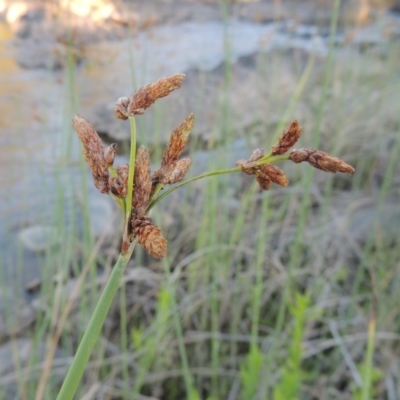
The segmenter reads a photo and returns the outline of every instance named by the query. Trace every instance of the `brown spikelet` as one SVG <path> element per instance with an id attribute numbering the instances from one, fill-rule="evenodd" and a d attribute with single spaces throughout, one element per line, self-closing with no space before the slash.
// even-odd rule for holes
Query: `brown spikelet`
<path id="1" fill-rule="evenodd" d="M 74 116 L 73 121 L 73 126 L 78 135 L 79 138 L 83 145 L 83 154 L 92 172 L 95 186 L 103 193 L 107 193 L 109 191 L 108 178 L 108 168 L 111 164 L 110 163 L 113 156 L 112 154 L 115 149 L 112 148 L 107 151 L 107 159 L 106 161 L 104 146 L 99 136 L 90 123 L 80 116 Z"/>
<path id="2" fill-rule="evenodd" d="M 281 186 L 287 186 L 288 184 L 288 180 L 283 171 L 279 168 L 272 164 L 268 163 L 269 164 L 264 164 L 260 166 L 260 170 L 262 174 L 266 176 L 271 181 Z"/>
<path id="3" fill-rule="evenodd" d="M 150 168 L 150 161 L 148 152 L 144 146 L 141 146 L 138 151 L 136 157 L 134 180 L 133 207 L 133 217 L 134 219 L 143 217 L 145 215 L 150 198 L 152 188 L 152 184 Z"/>
<path id="4" fill-rule="evenodd" d="M 163 181 L 161 182 L 164 184 L 172 184 L 180 182 L 183 180 L 191 164 L 191 159 L 189 158 L 184 158 L 182 159 L 177 161 L 174 165 L 174 167 L 170 173 L 166 174 Z"/>
<path id="5" fill-rule="evenodd" d="M 264 156 L 264 150 L 259 149 L 255 149 L 249 159 L 248 162 L 254 162 L 260 159 Z"/>
<path id="6" fill-rule="evenodd" d="M 340 159 L 332 156 L 322 151 L 316 149 L 306 148 L 304 149 L 293 150 L 290 154 L 289 159 L 296 163 L 307 162 L 316 168 L 325 171 L 334 173 L 339 172 L 352 174 L 355 170 L 355 169 Z"/>
<path id="7" fill-rule="evenodd" d="M 125 198 L 127 193 L 127 184 L 129 171 L 129 167 L 126 163 L 125 165 L 120 165 L 116 167 L 117 176 L 115 177 L 110 177 L 109 180 L 110 191 L 117 197 L 121 198 Z"/>
<path id="8" fill-rule="evenodd" d="M 112 166 L 114 162 L 115 158 L 116 150 L 118 146 L 116 143 L 113 143 L 105 149 L 104 154 L 104 159 L 108 166 Z"/>
<path id="9" fill-rule="evenodd" d="M 271 180 L 265 175 L 259 172 L 260 173 L 256 173 L 256 179 L 260 186 L 262 190 L 269 190 L 269 189 L 271 185 Z"/>
<path id="10" fill-rule="evenodd" d="M 176 74 L 169 77 L 165 77 L 158 80 L 141 88 L 130 97 L 128 106 L 127 107 L 127 115 L 139 115 L 144 113 L 146 108 L 150 107 L 157 99 L 167 96 L 173 90 L 180 88 L 185 77 L 185 74 Z M 121 114 L 125 116 L 120 107 L 118 107 L 118 111 L 115 112 L 117 116 Z"/>
<path id="11" fill-rule="evenodd" d="M 122 97 L 118 99 L 115 105 L 114 112 L 116 117 L 120 119 L 126 120 L 129 116 L 128 111 L 129 99 L 126 97 Z"/>
<path id="12" fill-rule="evenodd" d="M 190 158 L 185 158 L 178 161 L 178 158 L 181 154 L 187 142 L 189 134 L 194 124 L 194 116 L 192 112 L 186 118 L 181 125 L 172 132 L 169 142 L 163 153 L 163 159 L 162 157 L 161 167 L 155 170 L 152 175 L 153 189 L 155 188 L 158 183 L 167 184 L 171 184 L 179 182 L 183 179 L 191 164 Z"/>
<path id="13" fill-rule="evenodd" d="M 167 250 L 167 243 L 166 239 L 162 236 L 159 228 L 153 224 L 151 219 L 147 217 L 142 218 L 133 220 L 132 222 L 133 234 L 137 237 L 139 242 L 149 254 L 155 258 L 161 259 L 166 256 Z"/>
<path id="14" fill-rule="evenodd" d="M 240 160 L 236 162 L 236 166 L 240 167 L 243 172 L 249 175 L 255 175 L 256 179 L 260 186 L 264 190 L 268 190 L 270 187 L 272 182 L 282 186 L 287 186 L 288 180 L 285 175 L 283 171 L 274 165 L 269 163 L 260 165 L 256 162 L 264 156 L 264 152 L 260 149 L 256 149 L 252 154 L 249 160 Z"/>
<path id="15" fill-rule="evenodd" d="M 78 136 L 82 143 L 84 147 L 90 148 L 93 151 L 104 151 L 104 147 L 102 142 L 100 138 L 95 130 L 89 122 L 83 118 L 77 115 L 75 115 L 73 119 L 73 126 L 78 135 Z"/>
<path id="16" fill-rule="evenodd" d="M 248 175 L 254 175 L 257 171 L 259 169 L 259 165 L 255 162 L 250 162 L 247 160 L 239 160 L 236 162 L 236 166 L 241 168 L 242 172 L 243 172 Z"/>
<path id="17" fill-rule="evenodd" d="M 106 175 L 97 175 L 93 173 L 92 172 L 93 181 L 95 186 L 101 193 L 105 194 L 109 192 L 110 190 L 108 179 L 109 179 L 108 174 Z"/>
<path id="18" fill-rule="evenodd" d="M 272 155 L 281 155 L 285 153 L 292 147 L 293 147 L 300 137 L 302 129 L 297 120 L 291 121 L 291 123 L 283 133 L 279 139 L 278 143 L 272 146 Z"/>
<path id="19" fill-rule="evenodd" d="M 181 154 L 188 140 L 189 134 L 193 127 L 194 123 L 194 116 L 191 112 L 185 119 L 180 126 L 175 129 L 172 133 L 170 137 L 169 143 L 164 151 L 161 166 L 165 167 L 176 161 Z"/>

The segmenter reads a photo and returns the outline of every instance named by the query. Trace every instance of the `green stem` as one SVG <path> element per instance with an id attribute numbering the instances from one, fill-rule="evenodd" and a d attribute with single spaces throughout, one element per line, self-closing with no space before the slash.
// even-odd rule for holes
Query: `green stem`
<path id="1" fill-rule="evenodd" d="M 238 172 L 242 171 L 241 167 L 236 167 L 232 168 L 226 169 L 205 173 L 189 179 L 180 183 L 164 192 L 163 194 L 154 199 L 155 195 L 153 195 L 153 199 L 150 203 L 148 207 L 147 212 L 152 208 L 160 201 L 171 193 L 175 190 L 181 187 L 198 180 L 209 177 L 225 174 Z M 273 162 L 285 160 L 289 159 L 289 155 L 273 156 L 271 153 L 256 162 L 260 165 Z M 162 188 L 160 187 L 158 191 Z"/>
<path id="2" fill-rule="evenodd" d="M 100 333 L 106 317 L 113 300 L 118 289 L 120 280 L 133 251 L 135 243 L 134 241 L 125 255 L 120 255 L 115 265 L 93 313 L 86 330 L 80 343 L 72 363 L 58 395 L 56 400 L 72 400 L 81 380 L 90 356 L 92 352 Z"/>
<path id="3" fill-rule="evenodd" d="M 268 163 L 271 163 L 279 161 L 288 160 L 289 160 L 289 155 L 285 155 L 275 156 L 270 155 L 269 157 L 258 160 L 257 163 L 261 164 L 265 164 L 266 162 L 264 161 L 268 161 Z"/>
<path id="4" fill-rule="evenodd" d="M 161 195 L 153 200 L 148 207 L 147 212 L 152 208 L 160 201 L 171 193 L 175 190 L 192 182 L 208 177 L 214 176 L 231 173 L 238 172 L 242 171 L 240 167 L 234 167 L 236 168 L 232 168 L 215 171 L 202 174 L 182 182 L 166 191 Z"/>
<path id="5" fill-rule="evenodd" d="M 134 116 L 130 116 L 129 119 L 131 131 L 131 137 L 130 156 L 129 167 L 128 182 L 126 202 L 126 225 L 130 218 L 132 206 L 132 202 L 134 186 L 134 173 L 135 169 L 136 149 L 136 124 Z"/>
<path id="6" fill-rule="evenodd" d="M 152 201 L 158 194 L 162 189 L 164 185 L 162 183 L 158 183 L 155 188 L 151 198 L 150 200 Z"/>
<path id="7" fill-rule="evenodd" d="M 191 374 L 184 340 L 184 336 L 180 318 L 178 306 L 175 295 L 176 297 L 175 289 L 171 280 L 171 276 L 170 267 L 164 259 L 163 266 L 164 264 L 164 271 L 168 281 L 168 289 L 170 294 L 171 304 L 173 311 L 173 318 L 177 337 L 179 353 L 182 365 L 184 382 L 187 394 L 186 399 L 191 400 L 193 396 L 193 379 Z"/>
<path id="8" fill-rule="evenodd" d="M 363 376 L 362 396 L 362 400 L 367 400 L 372 398 L 371 387 L 372 382 L 373 366 L 373 358 L 375 337 L 376 323 L 374 314 L 369 321 L 368 332 L 368 336 L 366 356 L 365 365 L 365 370 Z"/>
<path id="9" fill-rule="evenodd" d="M 125 217 L 126 208 L 125 199 L 122 199 L 115 196 L 110 192 L 110 194 L 113 199 L 121 208 L 123 213 L 123 217 Z M 117 174 L 116 170 L 113 166 L 109 166 L 108 168 L 109 174 L 113 177 L 117 177 Z"/>

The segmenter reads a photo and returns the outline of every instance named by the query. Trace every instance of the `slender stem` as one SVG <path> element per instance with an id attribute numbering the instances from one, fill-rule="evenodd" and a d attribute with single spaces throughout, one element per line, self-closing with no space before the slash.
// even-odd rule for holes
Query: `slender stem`
<path id="1" fill-rule="evenodd" d="M 151 198 L 150 200 L 152 201 L 162 189 L 164 185 L 162 183 L 158 183 L 155 188 Z"/>
<path id="2" fill-rule="evenodd" d="M 99 336 L 106 317 L 118 289 L 120 280 L 133 251 L 136 242 L 133 242 L 125 255 L 120 255 L 115 265 L 93 313 L 86 330 L 80 343 L 72 363 L 58 395 L 56 400 L 72 400 L 78 387 L 95 344 Z"/>
<path id="3" fill-rule="evenodd" d="M 361 395 L 362 400 L 367 400 L 372 398 L 371 388 L 372 384 L 373 364 L 373 358 L 375 338 L 376 324 L 375 316 L 372 315 L 369 322 L 368 329 L 368 337 L 366 354 L 366 358 L 364 368 L 365 368 L 363 376 L 362 397 Z"/>
<path id="4" fill-rule="evenodd" d="M 164 259 L 163 266 L 164 264 L 164 271 L 168 281 L 168 289 L 171 296 L 170 300 L 173 311 L 173 318 L 178 341 L 178 345 L 179 353 L 182 365 L 184 382 L 187 394 L 186 399 L 191 400 L 192 399 L 193 387 L 193 380 L 192 376 L 190 372 L 190 368 L 184 341 L 184 336 L 180 318 L 179 316 L 179 312 L 174 285 L 171 276 L 170 267 Z"/>
<path id="5" fill-rule="evenodd" d="M 166 191 L 161 195 L 153 200 L 150 204 L 147 210 L 147 212 L 152 208 L 160 201 L 175 190 L 192 182 L 208 177 L 214 176 L 231 173 L 238 172 L 242 171 L 240 167 L 234 167 L 236 168 L 232 168 L 215 171 L 202 174 L 182 182 Z"/>
<path id="6" fill-rule="evenodd" d="M 125 218 L 124 223 L 125 221 L 123 236 L 123 242 L 122 246 L 123 252 L 128 247 L 130 242 L 129 235 L 129 222 L 131 218 L 132 206 L 132 202 L 134 187 L 134 174 L 135 170 L 136 150 L 136 124 L 134 116 L 129 117 L 131 132 L 131 140 L 130 153 L 129 168 L 127 188 L 127 194 L 125 204 L 125 211 L 124 216 Z"/>
<path id="7" fill-rule="evenodd" d="M 256 161 L 258 163 L 256 164 L 262 165 L 268 163 L 285 160 L 288 160 L 290 156 L 286 155 L 274 156 L 271 152 L 260 159 Z"/>
<path id="8" fill-rule="evenodd" d="M 259 163 L 261 164 L 259 165 L 267 163 L 265 161 L 268 161 L 268 163 L 271 163 L 279 161 L 288 160 L 289 160 L 289 156 L 288 155 L 272 156 L 272 155 L 267 158 L 264 158 L 257 161 L 257 163 Z M 260 162 L 260 161 L 264 161 L 261 163 Z"/>
<path id="9" fill-rule="evenodd" d="M 190 183 L 204 178 L 225 174 L 239 172 L 242 170 L 240 167 L 235 167 L 233 168 L 226 169 L 205 173 L 189 179 L 180 183 L 164 192 L 164 193 L 156 198 L 155 199 L 153 195 L 153 199 L 149 205 L 147 211 L 154 207 L 157 203 L 167 196 L 175 190 Z M 271 153 L 256 162 L 260 165 L 264 164 L 268 161 L 269 162 L 273 162 L 285 160 L 289 159 L 289 155 L 273 156 Z M 161 186 L 158 190 L 156 189 L 155 195 L 161 188 Z"/>
<path id="10" fill-rule="evenodd" d="M 115 168 L 113 167 L 115 166 L 109 166 L 108 169 L 109 172 L 112 177 L 117 177 L 117 173 Z"/>
<path id="11" fill-rule="evenodd" d="M 130 116 L 129 119 L 131 131 L 131 138 L 130 157 L 129 166 L 128 183 L 126 201 L 126 225 L 130 218 L 132 201 L 133 196 L 134 184 L 134 173 L 135 169 L 136 149 L 136 124 L 134 116 Z"/>
<path id="12" fill-rule="evenodd" d="M 122 199 L 115 196 L 110 192 L 110 194 L 113 199 L 121 208 L 123 213 L 123 217 L 125 218 L 126 207 L 125 200 L 126 199 Z M 116 170 L 113 166 L 109 166 L 108 169 L 109 174 L 113 177 L 117 177 L 118 176 Z"/>
<path id="13" fill-rule="evenodd" d="M 257 160 L 257 162 L 262 162 L 267 160 L 271 158 L 272 156 L 273 158 L 273 153 L 272 152 L 268 153 L 269 154 L 263 156 L 261 159 Z"/>

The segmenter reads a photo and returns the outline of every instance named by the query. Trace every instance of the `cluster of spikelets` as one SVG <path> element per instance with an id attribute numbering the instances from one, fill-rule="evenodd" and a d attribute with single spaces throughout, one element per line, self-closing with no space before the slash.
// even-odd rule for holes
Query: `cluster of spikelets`
<path id="1" fill-rule="evenodd" d="M 191 164 L 191 158 L 179 158 L 183 151 L 194 123 L 194 114 L 189 114 L 182 124 L 172 132 L 169 142 L 163 154 L 160 168 L 151 173 L 149 154 L 145 147 L 141 146 L 137 151 L 134 170 L 132 204 L 126 204 L 128 186 L 129 164 L 113 167 L 117 145 L 112 144 L 106 148 L 90 123 L 81 117 L 75 116 L 73 121 L 74 127 L 83 145 L 83 154 L 92 172 L 94 184 L 100 192 L 112 195 L 125 208 L 125 231 L 121 250 L 125 251 L 135 238 L 151 256 L 158 258 L 165 257 L 167 250 L 167 241 L 161 234 L 160 230 L 147 215 L 150 203 L 164 185 L 172 185 L 183 180 Z M 322 171 L 352 173 L 355 169 L 339 159 L 321 151 L 309 148 L 294 150 L 287 156 L 282 156 L 289 151 L 300 138 L 302 129 L 295 119 L 284 132 L 269 154 L 265 155 L 263 150 L 256 149 L 248 160 L 239 160 L 236 164 L 237 170 L 254 176 L 263 190 L 268 190 L 273 182 L 284 187 L 289 183 L 283 171 L 269 162 L 286 159 L 296 163 L 307 162 Z M 141 88 L 129 98 L 125 97 L 119 98 L 115 106 L 115 116 L 124 120 L 141 114 L 158 99 L 164 97 L 182 85 L 185 74 L 177 74 L 159 80 Z"/>
<path id="2" fill-rule="evenodd" d="M 302 129 L 297 120 L 294 120 L 282 134 L 277 144 L 272 146 L 270 154 L 266 157 L 263 150 L 256 149 L 248 160 L 240 160 L 235 163 L 244 173 L 251 175 L 255 175 L 257 181 L 262 190 L 268 190 L 273 183 L 283 186 L 287 186 L 288 180 L 284 173 L 281 169 L 270 163 L 263 161 L 276 156 L 280 156 L 286 153 L 296 144 L 300 137 Z M 335 173 L 337 172 L 348 173 L 354 173 L 354 168 L 343 161 L 324 152 L 316 149 L 308 148 L 303 149 L 293 149 L 286 159 L 290 160 L 296 163 L 307 162 L 314 167 L 323 171 Z"/>
<path id="3" fill-rule="evenodd" d="M 178 159 L 183 151 L 194 123 L 194 114 L 189 114 L 182 124 L 173 131 L 168 144 L 164 152 L 160 168 L 151 173 L 149 153 L 145 147 L 141 146 L 137 151 L 135 165 L 133 194 L 129 212 L 129 220 L 125 222 L 128 233 L 128 240 L 122 245 L 126 247 L 135 237 L 149 254 L 156 258 L 161 258 L 165 256 L 167 251 L 167 241 L 162 235 L 160 230 L 147 215 L 148 207 L 153 196 L 163 185 L 171 185 L 183 180 L 191 164 L 191 158 Z M 110 194 L 119 199 L 125 199 L 127 195 L 129 171 L 129 164 L 113 166 L 117 144 L 112 144 L 105 148 L 99 136 L 90 123 L 81 117 L 75 116 L 73 122 L 74 127 L 83 145 L 83 154 L 92 172 L 94 184 L 100 192 Z M 145 110 L 158 99 L 166 96 L 172 91 L 180 87 L 185 75 L 177 74 L 170 77 L 163 78 L 140 89 L 129 98 L 119 98 L 115 106 L 115 114 L 117 118 L 126 119 L 135 115 L 143 114 Z"/>

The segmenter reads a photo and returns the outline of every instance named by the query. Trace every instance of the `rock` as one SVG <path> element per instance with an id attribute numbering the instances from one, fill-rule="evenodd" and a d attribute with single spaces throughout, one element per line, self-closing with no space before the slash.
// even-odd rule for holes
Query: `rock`
<path id="1" fill-rule="evenodd" d="M 89 197 L 89 204 L 90 226 L 93 236 L 97 238 L 103 235 L 107 236 L 112 235 L 115 231 L 115 222 L 114 220 L 116 216 L 114 210 L 113 204 L 113 200 L 108 196 L 104 195 L 98 194 Z"/>
<path id="2" fill-rule="evenodd" d="M 39 225 L 35 225 L 24 229 L 19 233 L 19 239 L 27 249 L 35 252 L 39 252 L 44 251 L 50 248 L 55 246 L 61 242 L 61 238 L 59 237 L 57 228 L 50 226 Z"/>
<path id="3" fill-rule="evenodd" d="M 44 362 L 46 355 L 46 345 L 43 341 L 37 342 L 27 338 L 22 337 L 5 343 L 0 346 L 0 383 L 2 399 L 13 399 L 20 398 L 21 394 L 19 384 L 20 375 L 33 359 L 36 365 Z M 62 353 L 58 348 L 56 350 L 54 359 L 60 358 Z M 51 379 L 59 384 L 60 383 L 61 376 L 55 376 Z M 28 381 L 24 381 L 26 385 Z"/>
<path id="4" fill-rule="evenodd" d="M 13 291 L 9 289 L 0 289 L 0 341 L 2 341 L 10 336 L 19 334 L 30 325 L 36 318 L 36 309 L 27 302 L 26 300 L 19 296 L 14 295 Z"/>
<path id="5" fill-rule="evenodd" d="M 342 218 L 342 228 L 355 240 L 362 245 L 367 242 L 371 236 L 379 235 L 380 239 L 383 243 L 390 243 L 394 240 L 399 240 L 400 214 L 399 199 L 391 198 L 387 199 L 378 207 L 378 197 L 369 197 L 365 196 L 364 198 L 354 201 L 347 206 L 347 211 Z"/>
<path id="6" fill-rule="evenodd" d="M 333 198 L 329 216 L 318 213 L 314 215 L 310 224 L 312 233 L 310 237 L 315 248 L 324 248 L 326 256 L 336 260 L 342 258 L 347 258 L 355 256 L 362 257 L 363 247 L 372 238 L 379 237 L 379 242 L 381 246 L 392 245 L 398 246 L 399 237 L 400 217 L 399 199 L 392 196 L 386 199 L 378 209 L 378 200 L 379 196 L 377 193 L 355 192 L 342 192 Z M 320 211 L 325 212 L 323 206 Z"/>
<path id="7" fill-rule="evenodd" d="M 30 358 L 34 357 L 37 362 L 43 361 L 45 356 L 46 346 L 42 341 L 37 345 L 33 346 L 34 344 L 32 340 L 25 338 L 20 338 L 6 343 L 0 346 L 0 378 L 27 365 Z"/>
<path id="8" fill-rule="evenodd" d="M 395 0 L 391 6 L 391 10 L 397 12 L 399 12 L 400 14 L 400 0 Z"/>
<path id="9" fill-rule="evenodd" d="M 281 52 L 285 51 L 299 54 L 313 52 L 324 56 L 327 50 L 325 39 L 316 37 L 311 39 L 301 32 L 294 38 L 291 32 L 279 31 L 287 25 L 279 24 L 260 25 L 233 21 L 228 26 L 230 41 L 230 61 L 232 65 L 232 86 L 226 86 L 224 63 L 226 56 L 223 40 L 224 25 L 220 22 L 210 22 L 202 24 L 186 23 L 174 26 L 155 27 L 151 34 L 141 33 L 134 40 L 133 56 L 136 65 L 146 64 L 146 70 L 136 75 L 137 87 L 178 72 L 186 73 L 187 77 L 181 89 L 170 94 L 166 99 L 162 99 L 143 116 L 137 118 L 139 127 L 146 142 L 166 141 L 170 133 L 190 111 L 195 111 L 196 121 L 192 135 L 199 135 L 207 141 L 220 141 L 224 133 L 216 127 L 226 124 L 226 117 L 232 129 L 238 132 L 258 118 L 265 119 L 268 114 L 263 111 L 264 94 L 272 95 L 271 90 L 262 90 L 277 84 L 268 81 L 269 75 L 262 74 L 254 68 L 254 62 L 248 65 L 247 61 L 258 54 Z M 86 62 L 94 67 L 90 69 L 82 69 L 79 75 L 79 83 L 82 99 L 82 115 L 92 122 L 97 130 L 117 140 L 127 140 L 129 136 L 129 123 L 114 118 L 113 111 L 114 103 L 119 97 L 128 96 L 134 91 L 130 85 L 131 67 L 129 52 L 130 43 L 123 41 L 118 43 L 103 42 L 87 48 L 86 55 Z M 296 77 L 285 75 L 292 72 L 286 64 L 282 69 L 281 80 L 296 80 Z M 228 103 L 232 104 L 230 114 L 226 114 L 225 109 Z"/>

